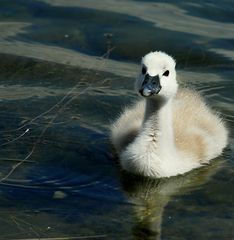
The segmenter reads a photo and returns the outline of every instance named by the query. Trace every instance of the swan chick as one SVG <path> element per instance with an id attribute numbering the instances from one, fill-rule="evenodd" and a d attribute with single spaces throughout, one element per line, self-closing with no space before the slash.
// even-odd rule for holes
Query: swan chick
<path id="1" fill-rule="evenodd" d="M 212 159 L 220 155 L 227 144 L 228 132 L 220 117 L 209 108 L 199 94 L 192 90 L 180 88 L 176 79 L 175 60 L 164 52 L 157 51 L 149 53 L 142 58 L 140 73 L 136 80 L 135 85 L 136 90 L 142 98 L 133 105 L 125 108 L 121 115 L 111 126 L 111 140 L 119 156 L 122 168 L 130 172 L 141 175 L 153 177 L 169 177 L 184 173 L 208 163 Z"/>

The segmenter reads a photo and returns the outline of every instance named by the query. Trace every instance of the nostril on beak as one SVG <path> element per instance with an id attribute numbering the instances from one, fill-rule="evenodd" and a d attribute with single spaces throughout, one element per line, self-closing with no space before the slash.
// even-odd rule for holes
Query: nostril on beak
<path id="1" fill-rule="evenodd" d="M 151 77 L 148 73 L 145 75 L 145 80 L 148 81 Z"/>

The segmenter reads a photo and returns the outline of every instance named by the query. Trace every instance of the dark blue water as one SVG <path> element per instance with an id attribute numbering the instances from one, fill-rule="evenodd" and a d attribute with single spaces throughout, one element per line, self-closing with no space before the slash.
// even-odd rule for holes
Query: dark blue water
<path id="1" fill-rule="evenodd" d="M 135 1 L 53 0 L 0 0 L 0 193 L 0 239 L 124 239 L 203 240 L 234 239 L 233 222 L 234 213 L 233 140 L 234 119 L 233 115 L 234 37 L 234 4 L 232 0 L 218 1 Z M 182 176 L 166 179 L 147 179 L 129 175 L 120 170 L 117 159 L 108 138 L 109 125 L 125 105 L 138 98 L 133 89 L 133 84 L 141 57 L 151 50 L 162 50 L 173 56 L 177 62 L 178 77 L 181 85 L 194 88 L 201 92 L 212 107 L 220 112 L 230 130 L 229 145 L 221 157 L 213 161 L 211 165 Z"/>

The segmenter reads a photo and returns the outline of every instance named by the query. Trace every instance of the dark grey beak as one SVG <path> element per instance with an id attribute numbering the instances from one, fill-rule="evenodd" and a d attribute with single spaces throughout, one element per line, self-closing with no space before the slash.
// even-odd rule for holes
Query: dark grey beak
<path id="1" fill-rule="evenodd" d="M 162 87 L 161 88 L 160 80 L 158 75 L 154 76 L 153 77 L 148 74 L 146 74 L 145 77 L 144 81 L 143 81 L 141 89 L 140 88 L 139 92 L 142 96 L 147 97 L 152 96 L 154 94 L 158 94 L 160 91 Z"/>

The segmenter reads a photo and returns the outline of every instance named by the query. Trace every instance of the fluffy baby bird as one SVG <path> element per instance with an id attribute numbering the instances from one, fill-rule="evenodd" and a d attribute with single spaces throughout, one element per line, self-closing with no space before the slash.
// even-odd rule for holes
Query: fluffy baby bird
<path id="1" fill-rule="evenodd" d="M 227 130 L 219 116 L 211 111 L 199 94 L 192 90 L 180 88 L 176 79 L 175 60 L 164 52 L 156 51 L 145 55 L 142 59 L 140 76 L 136 79 L 135 87 L 137 91 L 143 98 L 132 106 L 126 108 L 118 119 L 114 123 L 111 127 L 111 140 L 119 156 L 121 165 L 127 171 L 137 174 L 152 177 L 169 177 L 184 173 L 208 163 L 212 159 L 220 155 L 227 144 Z"/>

